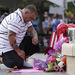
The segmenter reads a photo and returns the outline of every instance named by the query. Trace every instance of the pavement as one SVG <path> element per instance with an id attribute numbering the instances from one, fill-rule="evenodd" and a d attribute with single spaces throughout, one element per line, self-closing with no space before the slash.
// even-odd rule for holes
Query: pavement
<path id="1" fill-rule="evenodd" d="M 24 74 L 29 75 L 69 75 L 65 72 L 61 73 L 63 72 L 48 72 L 36 73 L 9 73 L 7 72 L 9 68 L 7 68 L 4 64 L 0 64 L 0 75 L 26 75 Z M 28 58 L 28 63 L 32 64 L 33 66 L 33 58 L 39 59 L 45 61 L 47 56 L 48 55 L 45 55 L 41 53 L 37 53 Z"/>

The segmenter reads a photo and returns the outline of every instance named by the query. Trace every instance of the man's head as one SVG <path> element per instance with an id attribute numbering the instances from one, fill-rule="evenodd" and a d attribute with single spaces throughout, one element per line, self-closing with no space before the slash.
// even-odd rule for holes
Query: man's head
<path id="1" fill-rule="evenodd" d="M 35 6 L 33 5 L 29 5 L 27 6 L 23 9 L 22 10 L 22 14 L 24 21 L 25 22 L 32 21 L 36 19 L 37 11 Z"/>

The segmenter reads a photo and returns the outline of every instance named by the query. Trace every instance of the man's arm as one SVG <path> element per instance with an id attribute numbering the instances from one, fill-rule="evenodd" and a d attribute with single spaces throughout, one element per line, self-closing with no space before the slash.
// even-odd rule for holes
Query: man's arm
<path id="1" fill-rule="evenodd" d="M 33 26 L 30 26 L 27 31 L 29 32 L 32 37 L 32 42 L 34 45 L 38 44 L 38 36 L 36 31 Z"/>
<path id="2" fill-rule="evenodd" d="M 21 51 L 20 49 L 16 44 L 16 33 L 10 30 L 8 30 L 8 38 L 11 45 L 14 50 L 16 51 L 18 55 L 24 59 L 25 57 L 25 53 L 22 49 Z"/>

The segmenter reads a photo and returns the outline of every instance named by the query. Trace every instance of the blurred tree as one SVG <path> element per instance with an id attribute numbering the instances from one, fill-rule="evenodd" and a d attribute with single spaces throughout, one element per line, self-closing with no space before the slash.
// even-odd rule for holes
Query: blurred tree
<path id="1" fill-rule="evenodd" d="M 68 8 L 71 12 L 75 14 L 75 7 L 72 2 L 69 2 L 68 4 Z"/>

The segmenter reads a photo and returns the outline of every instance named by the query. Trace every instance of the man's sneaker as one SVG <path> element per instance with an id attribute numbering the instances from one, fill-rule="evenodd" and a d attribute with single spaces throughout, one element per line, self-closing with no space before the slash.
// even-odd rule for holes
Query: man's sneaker
<path id="1" fill-rule="evenodd" d="M 24 62 L 24 67 L 27 68 L 33 68 L 33 66 L 29 63 L 27 62 L 27 58 Z"/>
<path id="2" fill-rule="evenodd" d="M 7 70 L 11 69 L 9 68 L 3 64 L 0 64 L 0 70 L 2 71 Z"/>

